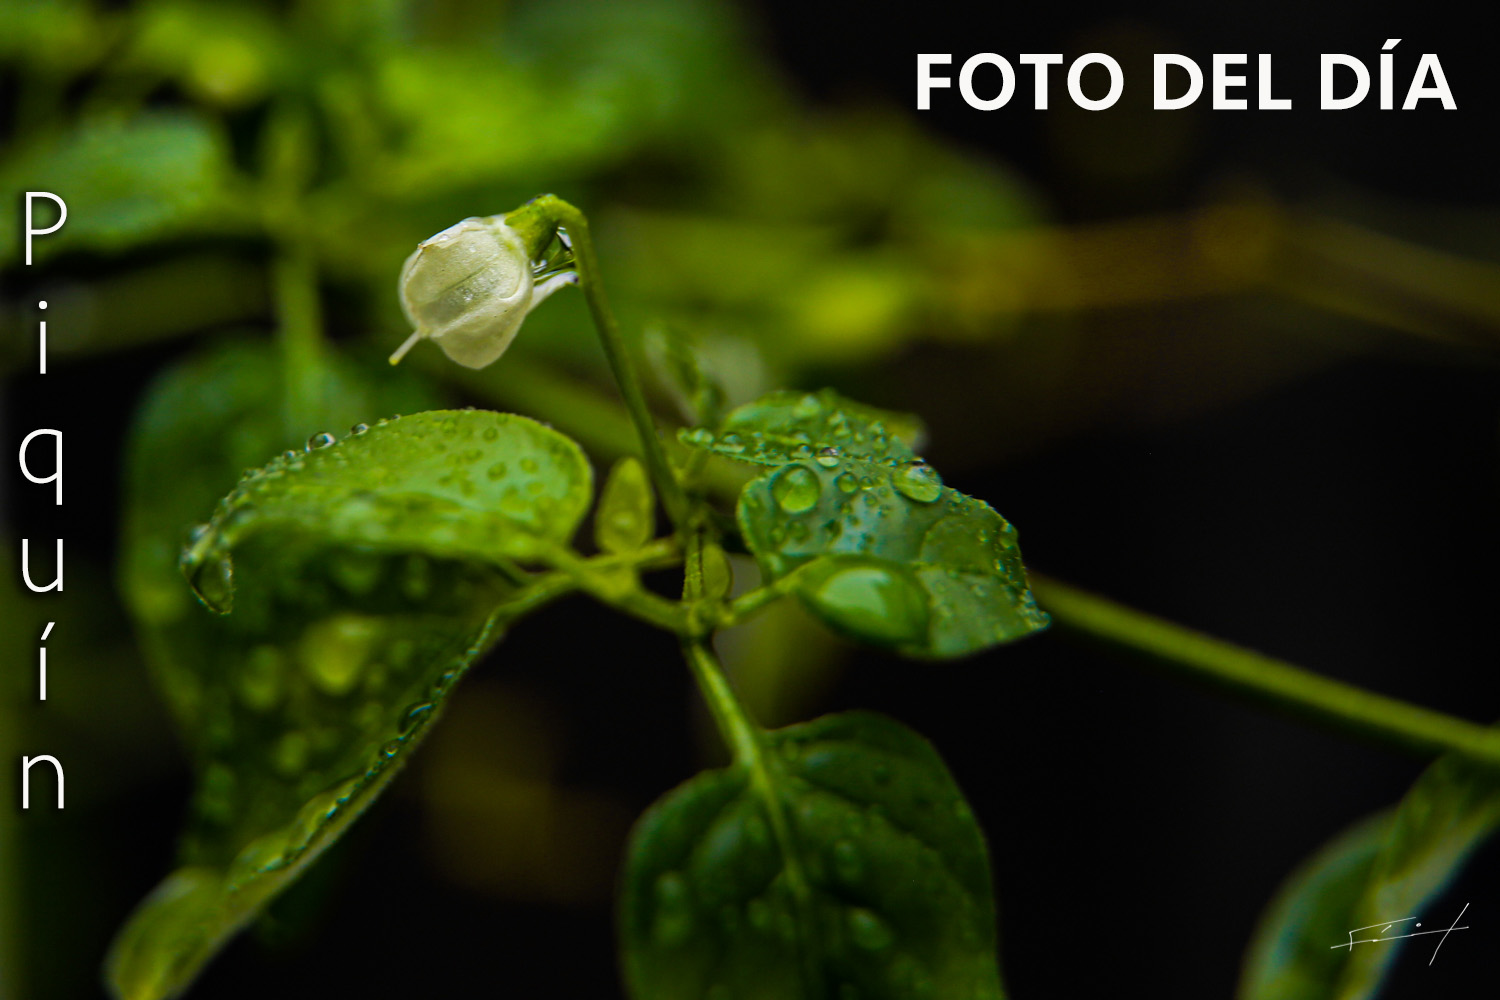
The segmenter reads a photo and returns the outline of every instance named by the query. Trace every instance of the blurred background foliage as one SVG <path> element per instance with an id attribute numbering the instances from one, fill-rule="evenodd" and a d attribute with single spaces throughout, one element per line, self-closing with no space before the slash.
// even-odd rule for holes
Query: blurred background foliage
<path id="1" fill-rule="evenodd" d="M 66 594 L 35 597 L 5 574 L 0 758 L 51 752 L 67 766 L 68 809 L 21 814 L 10 764 L 0 794 L 0 995 L 93 996 L 104 943 L 167 867 L 190 779 L 131 625 L 153 599 L 122 563 L 121 524 L 168 509 L 208 512 L 237 472 L 236 416 L 207 398 L 183 405 L 183 424 L 223 424 L 223 455 L 188 454 L 145 511 L 123 509 L 127 424 L 164 374 L 235 338 L 280 357 L 274 451 L 322 430 L 343 370 L 380 380 L 370 420 L 412 399 L 522 411 L 579 438 L 601 469 L 632 442 L 579 295 L 558 295 L 493 369 L 462 371 L 420 346 L 392 383 L 383 359 L 405 336 L 394 278 L 415 243 L 466 216 L 501 212 L 550 189 L 590 212 L 612 300 L 649 361 L 664 425 L 688 417 L 665 372 L 684 343 L 710 360 L 734 405 L 775 387 L 832 385 L 856 398 L 925 416 L 937 466 L 1015 521 L 1037 566 L 1340 676 L 1460 712 L 1495 703 L 1496 681 L 1471 670 L 1493 589 L 1476 568 L 1500 553 L 1493 515 L 1500 279 L 1493 188 L 1443 154 L 1468 148 L 1478 120 L 1461 50 L 1439 49 L 1466 118 L 1340 119 L 1341 142 L 1319 141 L 1332 123 L 1308 111 L 1245 125 L 1146 112 L 1140 87 L 1110 114 L 914 115 L 908 96 L 914 51 L 1109 51 L 1144 80 L 1150 51 L 1280 51 L 1295 24 L 1252 30 L 1239 14 L 1028 12 L 1029 21 L 907 22 L 882 10 L 685 0 L 627 2 L 42 2 L 0 1 L 0 207 L 5 441 L 42 425 L 66 432 L 67 506 L 55 510 L 5 476 L 6 539 L 67 537 Z M 885 709 L 927 733 L 948 758 L 993 840 L 1007 978 L 1017 995 L 1082 995 L 1145 974 L 1167 995 L 1227 995 L 1254 916 L 1292 865 L 1342 825 L 1397 796 L 1417 767 L 1162 684 L 1047 637 L 945 670 L 859 656 L 781 607 L 721 643 L 751 710 L 772 726 L 851 704 Z M 574 601 L 518 629 L 458 698 L 409 776 L 199 987 L 203 996 L 256 996 L 287 985 L 386 995 L 407 984 L 431 995 L 488 980 L 563 995 L 615 995 L 610 903 L 625 831 L 646 803 L 718 755 L 668 640 Z M 1057 969 L 1046 927 L 1079 914 L 1096 911 L 1172 922 L 1190 905 L 1205 919 L 1168 973 L 1145 931 L 1083 968 Z M 20 266 L 25 190 L 55 191 L 69 203 L 69 222 Z M 34 636 L 52 620 L 50 699 L 34 701 Z M 49 376 L 35 376 L 36 300 L 48 300 Z M 1426 172 L 1378 166 L 1395 149 L 1429 151 Z M 1295 52 L 1344 51 L 1325 22 Z M 1252 853 L 1241 872 L 1216 875 L 1224 852 Z"/>

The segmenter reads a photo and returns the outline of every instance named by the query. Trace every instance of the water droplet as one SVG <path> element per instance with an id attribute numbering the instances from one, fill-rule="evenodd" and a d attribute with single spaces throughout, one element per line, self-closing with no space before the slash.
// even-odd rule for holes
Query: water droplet
<path id="1" fill-rule="evenodd" d="M 838 488 L 845 494 L 851 494 L 855 492 L 859 489 L 859 483 L 857 478 L 851 473 L 846 471 L 842 473 L 836 478 L 835 482 Z"/>
<path id="2" fill-rule="evenodd" d="M 324 826 L 337 815 L 341 807 L 352 795 L 360 780 L 355 777 L 309 799 L 299 811 L 292 825 L 292 845 L 295 850 L 300 851 L 308 847 Z"/>
<path id="3" fill-rule="evenodd" d="M 482 433 L 483 440 L 492 442 L 498 439 L 498 429 L 492 426 L 490 427 L 486 427 Z"/>
<path id="4" fill-rule="evenodd" d="M 240 852 L 230 864 L 226 874 L 226 880 L 230 887 L 238 887 L 258 876 L 281 867 L 288 844 L 284 834 L 277 830 L 253 840 Z"/>
<path id="5" fill-rule="evenodd" d="M 295 462 L 298 458 L 298 453 L 292 450 L 287 450 L 281 456 L 284 461 L 288 463 Z"/>
<path id="6" fill-rule="evenodd" d="M 814 418 L 820 415 L 823 409 L 821 402 L 816 394 L 806 394 L 793 406 L 793 416 L 805 420 Z"/>
<path id="7" fill-rule="evenodd" d="M 409 706 L 405 711 L 399 726 L 400 732 L 404 735 L 408 733 L 433 713 L 434 707 L 433 703 L 423 702 Z"/>
<path id="8" fill-rule="evenodd" d="M 930 503 L 936 501 L 942 495 L 942 480 L 936 471 L 924 461 L 919 459 L 905 462 L 892 475 L 892 481 L 897 491 L 907 498 L 920 503 Z"/>
<path id="9" fill-rule="evenodd" d="M 535 459 L 528 457 L 521 459 L 519 464 L 522 470 L 529 474 L 533 474 L 537 472 L 539 468 L 538 464 Z"/>
<path id="10" fill-rule="evenodd" d="M 879 951 L 888 948 L 895 940 L 894 931 L 886 922 L 868 909 L 860 908 L 852 908 L 848 914 L 848 927 L 851 939 L 858 947 L 871 951 Z"/>
<path id="11" fill-rule="evenodd" d="M 857 638 L 894 645 L 920 644 L 926 641 L 929 613 L 925 592 L 914 578 L 899 566 L 871 560 L 842 559 L 829 562 L 804 594 L 814 610 L 829 623 Z"/>
<path id="12" fill-rule="evenodd" d="M 741 438 L 738 434 L 730 432 L 725 434 L 717 440 L 717 444 L 720 450 L 733 453 L 741 453 L 744 449 L 744 445 Z"/>
<path id="13" fill-rule="evenodd" d="M 817 477 L 812 471 L 802 465 L 792 465 L 776 473 L 771 482 L 772 495 L 782 510 L 792 514 L 803 513 L 813 508 L 818 502 L 820 489 Z"/>
<path id="14" fill-rule="evenodd" d="M 651 934 L 657 944 L 664 947 L 672 947 L 682 944 L 691 935 L 693 918 L 689 887 L 683 876 L 676 872 L 666 872 L 657 878 L 654 887 L 656 913 Z"/>
<path id="15" fill-rule="evenodd" d="M 834 468 L 838 466 L 841 456 L 840 450 L 835 447 L 830 446 L 819 449 L 816 458 L 817 463 L 826 468 Z"/>
<path id="16" fill-rule="evenodd" d="M 350 429 L 350 434 L 353 436 L 360 436 L 368 432 L 369 426 L 364 423 L 355 423 Z"/>
<path id="17" fill-rule="evenodd" d="M 326 432 L 321 432 L 310 437 L 306 444 L 306 450 L 310 452 L 316 450 L 328 447 L 335 443 L 336 439 L 333 434 Z"/>
<path id="18" fill-rule="evenodd" d="M 185 567 L 190 585 L 197 596 L 208 609 L 219 615 L 227 614 L 232 610 L 234 589 L 233 580 L 233 561 L 227 553 L 217 557 L 188 557 Z"/>

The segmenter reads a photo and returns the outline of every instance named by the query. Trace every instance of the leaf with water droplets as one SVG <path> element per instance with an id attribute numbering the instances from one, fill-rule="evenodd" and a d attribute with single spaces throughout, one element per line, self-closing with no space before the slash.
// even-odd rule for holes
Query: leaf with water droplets
<path id="1" fill-rule="evenodd" d="M 836 466 L 817 461 L 790 463 L 745 485 L 736 511 L 744 540 L 769 580 L 778 580 L 796 571 L 796 592 L 814 613 L 843 634 L 915 656 L 958 657 L 1025 636 L 1048 624 L 1030 594 L 1013 527 L 985 503 L 948 488 L 926 462 L 911 458 L 892 465 L 845 457 Z"/>
<path id="2" fill-rule="evenodd" d="M 572 443 L 530 421 L 484 413 L 426 414 L 352 430 L 344 439 L 283 423 L 275 352 L 259 347 L 237 347 L 193 359 L 154 386 L 132 436 L 126 541 L 126 588 L 157 677 L 193 758 L 198 781 L 178 869 L 139 907 L 112 947 L 106 976 L 117 997 L 150 1000 L 179 994 L 224 942 L 294 880 L 378 794 L 426 733 L 458 678 L 498 637 L 516 607 L 517 590 L 491 564 L 527 548 L 508 539 L 563 540 L 575 530 L 590 492 L 588 467 Z M 187 561 L 210 600 L 234 605 L 231 614 L 211 615 L 194 601 L 175 565 L 182 527 L 231 487 L 247 455 L 263 456 L 294 442 L 280 460 L 246 473 L 213 520 L 192 532 Z M 326 427 L 346 427 L 371 411 L 369 376 L 329 370 L 310 416 Z M 413 393 L 385 388 L 382 397 L 422 405 Z M 515 478 L 486 474 L 502 461 L 517 469 Z M 457 473 L 475 478 L 486 484 L 466 491 Z M 522 501 L 547 506 L 527 513 Z"/>
<path id="3" fill-rule="evenodd" d="M 746 463 L 775 466 L 816 457 L 831 467 L 841 457 L 896 463 L 911 459 L 924 430 L 918 418 L 857 403 L 826 389 L 813 393 L 776 391 L 732 411 L 715 431 L 701 429 L 681 431 L 682 442 Z"/>
<path id="4" fill-rule="evenodd" d="M 1289 881 L 1257 931 L 1239 993 L 1240 1000 L 1289 997 L 1325 1000 L 1366 1000 L 1375 997 L 1406 940 L 1395 940 L 1363 948 L 1335 949 L 1350 931 L 1405 917 L 1440 929 L 1459 923 L 1462 900 L 1450 912 L 1424 913 L 1456 876 L 1471 854 L 1500 828 L 1500 776 L 1455 754 L 1442 756 L 1422 774 L 1394 810 L 1366 823 L 1356 835 L 1344 835 Z M 1330 915 L 1307 927 L 1299 915 L 1308 912 Z M 1333 961 L 1315 953 L 1319 945 L 1334 952 Z M 1289 981 L 1296 990 L 1280 988 Z"/>
<path id="5" fill-rule="evenodd" d="M 917 733 L 886 717 L 854 711 L 764 734 L 764 766 L 756 777 L 745 763 L 701 774 L 663 798 L 640 820 L 631 839 L 620 913 L 620 931 L 628 991 L 638 1000 L 694 1000 L 721 995 L 807 1000 L 915 998 L 997 1000 L 1003 996 L 996 957 L 996 930 L 989 864 L 982 833 L 953 778 L 932 746 Z"/>
<path id="6" fill-rule="evenodd" d="M 206 604 L 214 610 L 229 611 L 235 587 L 231 568 L 234 550 L 258 534 L 290 532 L 314 534 L 329 547 L 360 546 L 378 552 L 418 551 L 432 557 L 483 560 L 532 559 L 569 542 L 592 499 L 592 472 L 581 450 L 571 439 L 527 417 L 484 411 L 433 411 L 386 421 L 336 444 L 327 433 L 310 438 L 306 453 L 290 452 L 249 475 L 220 503 L 208 527 L 183 554 L 183 568 Z"/>

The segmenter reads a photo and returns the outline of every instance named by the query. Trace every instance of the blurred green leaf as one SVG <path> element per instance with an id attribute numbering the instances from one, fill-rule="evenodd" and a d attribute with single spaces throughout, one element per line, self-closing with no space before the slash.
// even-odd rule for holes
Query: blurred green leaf
<path id="1" fill-rule="evenodd" d="M 232 195 L 231 167 L 224 137 L 207 119 L 190 111 L 147 113 L 127 121 L 97 118 L 18 150 L 0 166 L 0 183 L 9 191 L 47 191 L 58 195 L 69 205 L 66 223 L 56 234 L 35 239 L 34 256 L 37 261 L 71 248 L 116 252 L 159 239 L 235 230 L 245 217 L 245 210 Z M 17 197 L 0 202 L 0 224 L 9 232 L 21 232 L 25 198 Z M 0 245 L 0 266 L 20 260 L 24 242 L 11 239 Z M 50 201 L 38 200 L 36 227 L 50 225 L 55 211 Z"/>
<path id="2" fill-rule="evenodd" d="M 1323 1000 L 1367 1000 L 1376 996 L 1406 941 L 1396 940 L 1346 949 L 1336 948 L 1353 930 L 1423 915 L 1423 908 L 1443 892 L 1475 850 L 1500 828 L 1500 777 L 1455 755 L 1446 755 L 1427 769 L 1392 812 L 1372 818 L 1324 849 L 1288 883 L 1264 918 L 1251 950 L 1239 994 L 1241 1000 L 1290 997 Z M 1445 926 L 1459 913 L 1436 916 Z"/>
<path id="3" fill-rule="evenodd" d="M 996 957 L 996 931 L 989 865 L 982 832 L 942 760 L 924 738 L 889 718 L 855 711 L 765 734 L 766 760 L 762 774 L 743 764 L 701 774 L 662 799 L 638 823 L 630 845 L 621 911 L 621 934 L 627 983 L 632 996 L 660 1000 L 747 997 L 810 1000 L 841 998 L 954 997 L 996 1000 L 1003 996 Z"/>
<path id="4" fill-rule="evenodd" d="M 852 638 L 892 647 L 910 656 L 954 658 L 1022 637 L 1048 624 L 1029 591 L 1014 528 L 986 504 L 943 485 L 940 476 L 891 429 L 915 436 L 911 419 L 846 401 L 827 390 L 818 394 L 776 393 L 732 412 L 718 431 L 692 430 L 681 435 L 685 443 L 752 463 L 780 466 L 743 487 L 736 512 L 744 541 L 769 581 L 793 575 L 796 594 L 827 624 Z"/>
<path id="5" fill-rule="evenodd" d="M 215 572 L 233 558 L 235 613 L 217 617 L 195 607 L 174 565 L 184 514 L 206 508 L 202 493 L 232 485 L 240 457 L 279 441 L 283 419 L 274 353 L 237 345 L 189 362 L 156 386 L 133 436 L 125 588 L 145 634 L 157 676 L 195 759 L 198 783 L 181 865 L 135 913 L 112 948 L 107 978 L 121 998 L 165 998 L 182 990 L 223 943 L 294 879 L 374 798 L 426 731 L 458 677 L 497 638 L 518 590 L 492 568 L 489 560 L 518 552 L 517 533 L 553 544 L 572 536 L 590 498 L 590 469 L 572 442 L 524 418 L 472 411 L 424 413 L 355 431 L 336 445 L 320 435 L 265 468 L 250 471 L 220 507 L 216 523 L 195 533 L 196 552 Z M 340 381 L 329 372 L 311 410 L 323 418 L 370 406 L 365 378 Z"/>
<path id="6" fill-rule="evenodd" d="M 1500 775 L 1451 754 L 1439 759 L 1424 772 L 1394 811 L 1388 835 L 1357 904 L 1351 913 L 1349 928 L 1367 926 L 1381 921 L 1421 915 L 1423 907 L 1438 896 L 1454 879 L 1471 854 L 1500 828 Z M 1384 978 L 1405 942 L 1398 941 L 1383 945 L 1353 949 L 1330 995 L 1340 1000 L 1363 1000 L 1376 995 Z M 1435 919 L 1449 920 L 1458 916 L 1456 912 Z"/>
<path id="7" fill-rule="evenodd" d="M 1335 948 L 1355 925 L 1348 922 L 1390 831 L 1390 813 L 1381 813 L 1363 820 L 1331 841 L 1289 876 L 1261 917 L 1247 950 L 1236 1000 L 1327 1000 L 1340 969 L 1349 959 L 1349 951 Z"/>

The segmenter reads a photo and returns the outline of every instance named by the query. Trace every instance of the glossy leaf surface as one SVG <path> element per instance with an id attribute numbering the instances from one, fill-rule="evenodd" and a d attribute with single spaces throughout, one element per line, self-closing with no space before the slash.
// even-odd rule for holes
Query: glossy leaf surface
<path id="1" fill-rule="evenodd" d="M 1003 996 L 995 953 L 996 930 L 988 861 L 982 834 L 964 798 L 936 752 L 920 735 L 886 717 L 858 712 L 830 716 L 765 734 L 765 767 L 759 776 L 745 764 L 701 774 L 664 798 L 641 819 L 632 838 L 621 912 L 624 959 L 630 993 L 641 1000 L 828 1000 L 920 997 L 995 1000 Z"/>
<path id="2" fill-rule="evenodd" d="M 273 356 L 237 348 L 188 366 L 159 388 L 139 426 L 133 454 L 127 590 L 150 647 L 158 680 L 194 758 L 198 784 L 179 868 L 142 904 L 115 942 L 106 974 L 117 995 L 131 999 L 176 996 L 224 942 L 292 881 L 375 797 L 421 739 L 464 669 L 498 638 L 517 592 L 492 566 L 493 559 L 569 538 L 590 496 L 589 468 L 570 441 L 528 420 L 478 412 L 420 414 L 355 432 L 339 444 L 315 434 L 305 448 L 248 474 L 220 505 L 216 521 L 197 531 L 185 563 L 211 601 L 231 613 L 217 616 L 198 606 L 168 555 L 169 519 L 181 515 L 175 498 L 159 513 L 149 503 L 171 482 L 193 497 L 224 474 L 225 460 L 277 437 L 278 419 L 261 401 L 276 398 Z M 330 381 L 322 399 L 332 409 L 358 402 L 364 393 Z M 500 461 L 516 467 L 516 478 L 486 474 Z M 522 500 L 551 499 L 521 510 Z"/>
<path id="3" fill-rule="evenodd" d="M 817 394 L 777 393 L 733 412 L 717 434 L 685 434 L 687 443 L 777 469 L 744 486 L 736 513 L 745 543 L 770 581 L 796 574 L 796 591 L 808 608 L 836 630 L 857 639 L 894 648 L 908 656 L 958 657 L 1027 635 L 1048 624 L 1029 591 L 1014 528 L 986 504 L 943 485 L 941 477 L 888 426 L 902 418 L 846 401 L 827 391 Z"/>

